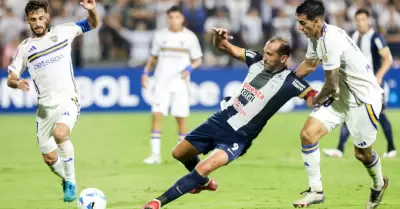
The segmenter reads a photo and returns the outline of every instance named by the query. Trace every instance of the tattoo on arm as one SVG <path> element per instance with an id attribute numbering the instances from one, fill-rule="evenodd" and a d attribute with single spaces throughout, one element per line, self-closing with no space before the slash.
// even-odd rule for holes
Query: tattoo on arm
<path id="1" fill-rule="evenodd" d="M 325 71 L 325 82 L 322 88 L 320 93 L 315 97 L 315 103 L 318 104 L 323 104 L 327 99 L 331 97 L 335 98 L 337 96 L 337 92 L 339 88 L 339 69 L 333 69 L 335 70 Z"/>

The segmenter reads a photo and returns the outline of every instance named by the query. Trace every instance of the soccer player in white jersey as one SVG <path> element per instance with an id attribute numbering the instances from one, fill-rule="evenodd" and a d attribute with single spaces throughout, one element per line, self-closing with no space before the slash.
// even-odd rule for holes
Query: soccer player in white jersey
<path id="1" fill-rule="evenodd" d="M 176 199 L 189 192 L 197 193 L 203 190 L 216 191 L 218 186 L 215 181 L 209 179 L 209 175 L 216 170 L 244 155 L 252 144 L 253 140 L 257 137 L 269 120 L 287 101 L 294 97 L 305 98 L 309 105 L 313 97 L 317 92 L 311 88 L 307 82 L 295 76 L 293 72 L 287 68 L 287 62 L 291 50 L 288 41 L 280 37 L 272 37 L 265 45 L 263 54 L 238 47 L 229 43 L 227 29 L 214 28 L 214 44 L 217 49 L 239 60 L 248 66 L 248 73 L 240 88 L 232 97 L 225 98 L 221 103 L 221 109 L 214 114 L 185 137 L 183 141 L 177 145 L 172 154 L 174 158 L 180 161 L 187 169 L 189 173 L 180 179 L 162 195 L 145 205 L 143 209 L 158 209 Z M 199 162 L 198 154 L 206 154 L 212 152 L 205 160 Z"/>
<path id="2" fill-rule="evenodd" d="M 189 100 L 189 92 L 190 74 L 192 70 L 200 66 L 202 61 L 202 53 L 199 41 L 194 33 L 183 26 L 184 18 L 181 8 L 176 5 L 167 10 L 168 20 L 168 28 L 162 29 L 155 33 L 153 40 L 151 52 L 151 56 L 146 64 L 142 78 L 142 87 L 148 88 L 148 74 L 153 70 L 153 66 L 157 63 L 154 74 L 155 82 L 152 91 L 152 122 L 150 142 L 151 148 L 151 155 L 143 161 L 147 164 L 157 164 L 161 163 L 161 130 L 163 116 L 167 116 L 170 108 L 171 115 L 176 118 L 179 134 L 178 141 L 182 140 L 186 136 L 187 130 L 186 118 L 189 116 L 190 105 Z"/>
<path id="3" fill-rule="evenodd" d="M 369 199 L 366 204 L 366 209 L 377 208 L 388 185 L 388 179 L 383 176 L 380 159 L 376 152 L 371 149 L 376 138 L 378 117 L 381 111 L 382 105 L 383 90 L 378 83 L 373 71 L 367 59 L 354 42 L 342 29 L 332 25 L 328 25 L 324 20 L 325 9 L 323 3 L 318 0 L 306 0 L 299 5 L 296 10 L 296 18 L 299 23 L 299 30 L 308 37 L 308 46 L 305 61 L 299 65 L 296 71 L 297 76 L 303 77 L 315 70 L 316 66 L 321 62 L 325 75 L 325 82 L 320 92 L 313 100 L 312 104 L 317 106 L 306 122 L 301 132 L 302 154 L 309 181 L 309 189 L 304 192 L 304 198 L 294 202 L 294 207 L 304 207 L 323 202 L 325 198 L 323 191 L 320 169 L 320 152 L 317 144 L 321 138 L 342 123 L 346 123 L 355 145 L 355 157 L 364 164 L 373 182 Z"/>
<path id="4" fill-rule="evenodd" d="M 50 11 L 48 0 L 30 0 L 25 7 L 26 19 L 33 33 L 32 37 L 26 39 L 20 44 L 12 62 L 9 66 L 8 86 L 15 89 L 19 89 L 25 92 L 29 91 L 31 87 L 28 81 L 20 77 L 27 67 L 33 83 L 33 86 L 37 93 L 38 102 L 36 121 L 36 133 L 40 150 L 43 156 L 45 162 L 55 174 L 62 178 L 64 197 L 64 201 L 69 202 L 73 201 L 76 197 L 76 186 L 74 162 L 74 148 L 69 138 L 69 136 L 79 116 L 80 108 L 77 98 L 78 92 L 74 79 L 70 53 L 71 53 L 71 43 L 75 37 L 94 28 L 96 28 L 99 22 L 99 17 L 96 11 L 96 2 L 93 0 L 85 0 L 80 3 L 89 13 L 87 19 L 74 23 L 66 23 L 49 29 Z"/>
<path id="5" fill-rule="evenodd" d="M 355 15 L 355 22 L 358 30 L 352 35 L 352 38 L 357 45 L 364 54 L 368 58 L 373 69 L 378 82 L 383 88 L 384 84 L 383 78 L 390 68 L 393 62 L 392 54 L 383 36 L 376 31 L 371 27 L 370 12 L 364 8 L 360 8 Z M 387 151 L 381 156 L 384 158 L 395 158 L 397 154 L 394 143 L 393 136 L 392 126 L 385 112 L 385 100 L 384 100 L 381 112 L 379 116 L 379 123 L 381 124 L 387 143 Z M 343 157 L 345 144 L 350 134 L 346 125 L 344 123 L 340 131 L 339 143 L 336 149 L 324 149 L 324 153 L 328 156 L 341 158 Z"/>

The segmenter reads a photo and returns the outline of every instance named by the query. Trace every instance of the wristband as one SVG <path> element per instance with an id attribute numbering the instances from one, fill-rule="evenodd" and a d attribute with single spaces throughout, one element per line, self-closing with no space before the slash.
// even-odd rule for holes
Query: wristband
<path id="1" fill-rule="evenodd" d="M 192 65 L 188 65 L 185 69 L 185 71 L 191 72 L 193 69 Z"/>
<path id="2" fill-rule="evenodd" d="M 143 72 L 143 75 L 148 75 L 149 73 L 149 71 L 148 73 L 145 69 Z"/>

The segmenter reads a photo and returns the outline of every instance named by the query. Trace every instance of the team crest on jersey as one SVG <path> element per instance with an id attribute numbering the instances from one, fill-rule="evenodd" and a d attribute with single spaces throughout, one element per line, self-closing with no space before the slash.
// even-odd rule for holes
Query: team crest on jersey
<path id="1" fill-rule="evenodd" d="M 54 36 L 51 36 L 50 38 L 53 42 L 57 42 L 58 38 L 55 34 Z"/>
<path id="2" fill-rule="evenodd" d="M 325 53 L 323 56 L 323 61 L 326 62 L 328 61 L 328 57 Z"/>

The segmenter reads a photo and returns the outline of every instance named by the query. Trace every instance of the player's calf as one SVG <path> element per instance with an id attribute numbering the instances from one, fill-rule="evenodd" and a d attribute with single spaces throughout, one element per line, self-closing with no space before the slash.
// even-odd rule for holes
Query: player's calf
<path id="1" fill-rule="evenodd" d="M 385 182 L 383 177 L 380 159 L 379 155 L 374 151 L 373 152 L 372 147 L 362 148 L 355 146 L 355 156 L 358 160 L 362 162 L 366 168 L 368 173 L 370 176 L 372 180 L 372 189 L 376 191 L 381 191 L 384 186 Z"/>
<path id="2" fill-rule="evenodd" d="M 62 162 L 62 160 L 60 159 L 56 150 L 53 151 L 49 153 L 43 154 L 43 158 L 45 163 L 49 166 L 52 172 L 63 179 L 65 179 L 65 175 L 64 168 Z"/>

